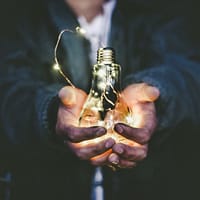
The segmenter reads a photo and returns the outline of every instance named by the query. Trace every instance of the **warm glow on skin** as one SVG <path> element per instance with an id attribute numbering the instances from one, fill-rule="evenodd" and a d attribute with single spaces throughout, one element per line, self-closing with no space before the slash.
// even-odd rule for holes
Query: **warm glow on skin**
<path id="1" fill-rule="evenodd" d="M 129 113 L 125 118 L 125 120 L 126 124 L 127 124 L 132 127 L 137 128 L 142 128 L 144 124 L 144 120 L 142 116 L 141 111 L 139 114 L 139 112 L 135 114 Z"/>
<path id="2" fill-rule="evenodd" d="M 128 139 L 120 135 L 116 132 L 114 130 L 110 129 L 111 130 L 108 130 L 107 134 L 103 136 L 93 139 L 83 141 L 79 143 L 74 143 L 75 146 L 80 148 L 85 147 L 89 145 L 94 145 L 107 139 L 110 138 L 114 139 L 116 142 L 117 143 L 122 143 L 133 147 L 136 146 L 140 146 L 140 144 L 139 144 L 134 141 Z"/>
<path id="3" fill-rule="evenodd" d="M 112 152 L 112 149 L 110 149 L 105 152 L 101 154 L 91 158 L 90 160 L 93 161 L 101 159 L 101 158 L 109 156 Z"/>
<path id="4" fill-rule="evenodd" d="M 79 147 L 84 147 L 89 145 L 93 145 L 98 143 L 108 138 L 104 136 L 100 136 L 102 137 L 94 138 L 96 139 L 85 140 L 79 143 L 75 143 L 76 146 Z"/>
<path id="5" fill-rule="evenodd" d="M 144 123 L 143 117 L 140 110 L 138 108 L 133 114 L 130 110 L 130 108 L 128 112 L 127 106 L 123 105 L 119 103 L 116 107 L 116 108 L 117 109 L 108 111 L 104 121 L 99 120 L 94 120 L 93 122 L 95 121 L 95 123 L 93 123 L 90 120 L 90 126 L 98 125 L 103 126 L 107 129 L 107 134 L 98 138 L 93 139 L 85 141 L 82 142 L 78 144 L 79 146 L 84 147 L 85 145 L 94 144 L 98 143 L 104 140 L 109 138 L 113 138 L 116 142 L 117 143 L 122 143 L 131 146 L 140 146 L 140 144 L 139 144 L 134 141 L 128 139 L 120 135 L 116 132 L 114 130 L 114 125 L 119 122 L 122 123 L 123 123 L 135 128 L 142 128 Z M 81 126 L 87 126 L 89 122 L 86 124 L 83 123 Z M 102 123 L 97 123 L 100 122 Z"/>

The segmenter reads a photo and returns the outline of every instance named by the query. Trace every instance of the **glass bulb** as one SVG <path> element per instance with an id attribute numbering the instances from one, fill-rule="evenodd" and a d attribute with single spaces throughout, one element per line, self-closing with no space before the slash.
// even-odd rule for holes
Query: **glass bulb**
<path id="1" fill-rule="evenodd" d="M 97 63 L 93 66 L 92 79 L 92 85 L 87 99 L 82 110 L 79 122 L 80 126 L 104 125 L 104 119 L 108 111 L 113 109 L 118 98 L 118 92 L 120 88 L 120 65 L 114 63 L 114 50 L 110 48 L 100 48 L 97 53 Z"/>
<path id="2" fill-rule="evenodd" d="M 106 47 L 108 48 L 100 48 L 97 53 L 97 63 L 93 66 L 92 77 L 92 85 L 86 101 L 84 105 L 80 116 L 79 123 L 80 127 L 99 126 L 104 126 L 107 130 L 107 135 L 96 139 L 93 139 L 92 142 L 98 142 L 108 137 L 114 138 L 116 142 L 122 142 L 125 138 L 121 136 L 114 131 L 114 124 L 120 121 L 120 122 L 124 121 L 125 123 L 126 116 L 128 113 L 128 108 L 123 105 L 118 103 L 120 96 L 120 90 L 121 66 L 115 63 L 115 53 L 112 48 Z"/>

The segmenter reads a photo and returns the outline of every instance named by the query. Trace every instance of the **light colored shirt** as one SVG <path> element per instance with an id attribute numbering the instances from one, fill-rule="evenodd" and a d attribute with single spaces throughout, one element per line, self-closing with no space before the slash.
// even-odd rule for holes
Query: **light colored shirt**
<path id="1" fill-rule="evenodd" d="M 98 48 L 107 46 L 108 42 L 109 32 L 110 34 L 111 20 L 113 11 L 116 4 L 116 0 L 112 0 L 105 2 L 103 5 L 103 12 L 95 17 L 91 22 L 87 22 L 87 21 L 84 16 L 80 16 L 78 19 L 80 26 L 85 32 L 85 36 L 90 42 L 91 47 L 90 52 L 90 59 L 92 64 L 96 63 L 96 56 Z"/>

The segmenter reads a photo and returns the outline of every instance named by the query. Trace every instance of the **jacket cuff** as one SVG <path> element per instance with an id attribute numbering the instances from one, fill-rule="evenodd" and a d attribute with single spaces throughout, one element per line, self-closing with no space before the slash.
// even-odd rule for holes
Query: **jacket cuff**
<path id="1" fill-rule="evenodd" d="M 35 110 L 38 110 L 38 127 L 40 135 L 41 140 L 45 142 L 48 142 L 53 139 L 53 137 L 55 134 L 55 127 L 57 118 L 57 114 L 59 103 L 58 92 L 61 88 L 63 86 L 57 85 L 56 85 L 49 87 L 45 88 L 45 90 L 42 90 L 38 92 L 38 98 L 37 98 L 39 102 L 36 103 L 36 106 L 39 107 Z"/>

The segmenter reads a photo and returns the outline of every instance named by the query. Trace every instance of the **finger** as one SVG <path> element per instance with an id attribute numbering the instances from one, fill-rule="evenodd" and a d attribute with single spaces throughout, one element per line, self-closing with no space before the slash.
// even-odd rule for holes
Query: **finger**
<path id="1" fill-rule="evenodd" d="M 101 166 L 109 164 L 108 163 L 107 159 L 108 161 L 108 156 L 111 154 L 112 150 L 110 149 L 105 152 L 97 156 L 91 158 L 90 161 L 91 164 L 97 166 Z"/>
<path id="2" fill-rule="evenodd" d="M 136 167 L 137 163 L 133 161 L 122 159 L 120 159 L 120 161 L 118 165 L 116 166 L 119 168 L 131 168 Z"/>
<path id="3" fill-rule="evenodd" d="M 155 101 L 159 96 L 160 94 L 159 90 L 155 87 L 149 85 L 145 83 L 140 83 L 138 84 L 134 84 L 130 85 L 126 88 L 125 89 L 122 94 L 122 98 L 126 98 L 123 100 L 127 101 L 127 99 L 130 100 L 134 101 L 151 102 Z"/>
<path id="4" fill-rule="evenodd" d="M 136 166 L 136 162 L 134 161 L 129 160 L 125 159 L 122 158 L 115 153 L 113 153 L 109 155 L 108 160 L 109 163 L 106 165 L 111 166 L 113 166 L 115 168 L 131 168 L 135 166 Z"/>
<path id="5" fill-rule="evenodd" d="M 151 102 L 147 102 L 143 103 L 135 103 L 129 114 L 129 125 L 133 126 L 134 127 L 141 128 L 141 127 L 151 130 L 149 131 L 154 130 L 155 126 L 157 121 L 156 114 L 155 104 Z M 130 120 L 131 119 L 133 120 Z"/>
<path id="6" fill-rule="evenodd" d="M 64 87 L 59 91 L 58 95 L 62 103 L 66 106 L 72 106 L 76 104 L 77 102 L 77 101 L 81 102 L 85 100 L 86 98 L 86 93 L 83 91 L 77 88 L 74 88 L 70 86 L 66 86 Z"/>
<path id="7" fill-rule="evenodd" d="M 144 128 L 137 128 L 131 127 L 125 124 L 119 123 L 117 124 L 116 124 L 114 128 L 116 132 L 117 132 L 126 138 L 130 140 L 134 140 L 136 142 L 140 144 L 144 144 L 148 143 L 149 139 L 150 141 L 151 134 L 150 134 L 148 129 Z"/>
<path id="8" fill-rule="evenodd" d="M 144 145 L 132 147 L 127 145 L 121 144 L 123 143 L 117 143 L 119 144 L 115 144 L 112 149 L 114 153 L 118 154 L 120 157 L 120 159 L 123 159 L 136 162 L 136 161 L 140 161 L 146 158 L 147 154 L 147 145 Z"/>
<path id="9" fill-rule="evenodd" d="M 109 155 L 108 160 L 108 165 L 118 165 L 120 160 L 119 156 L 115 153 L 113 153 Z"/>
<path id="10" fill-rule="evenodd" d="M 157 124 L 157 121 L 155 107 L 153 103 L 139 103 L 135 104 L 133 113 L 129 115 L 129 121 L 127 124 L 119 123 L 115 125 L 115 131 L 116 131 L 121 135 L 128 139 L 134 140 L 139 143 L 142 144 L 144 144 L 148 142 L 153 134 Z"/>
<path id="11" fill-rule="evenodd" d="M 109 149 L 115 144 L 115 141 L 111 138 L 108 139 L 103 141 L 102 141 L 98 143 L 91 143 L 84 146 L 82 144 L 76 143 L 66 142 L 66 143 L 69 147 L 75 154 L 76 156 L 82 160 L 88 160 L 94 157 L 104 153 Z"/>
<path id="12" fill-rule="evenodd" d="M 61 131 L 57 133 L 60 136 L 64 139 L 68 140 L 75 143 L 96 138 L 101 136 L 105 134 L 106 133 L 106 129 L 103 127 L 95 127 L 97 126 L 91 127 L 77 127 L 70 125 L 66 125 L 65 127 L 61 129 Z"/>

